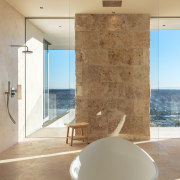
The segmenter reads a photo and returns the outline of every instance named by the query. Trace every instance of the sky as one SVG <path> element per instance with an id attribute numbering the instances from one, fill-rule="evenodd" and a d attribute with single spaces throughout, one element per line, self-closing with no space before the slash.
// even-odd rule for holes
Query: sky
<path id="1" fill-rule="evenodd" d="M 158 30 L 151 30 L 150 35 L 150 40 L 151 38 L 150 45 L 150 79 L 151 89 L 180 89 L 180 30 Z"/>
<path id="2" fill-rule="evenodd" d="M 150 79 L 151 89 L 180 89 L 180 30 L 151 30 L 150 35 L 150 74 Z M 75 50 L 49 50 L 49 89 L 64 89 L 75 88 Z"/>
<path id="3" fill-rule="evenodd" d="M 73 50 L 49 50 L 49 89 L 67 89 L 72 88 L 70 89 L 75 89 L 75 51 Z"/>

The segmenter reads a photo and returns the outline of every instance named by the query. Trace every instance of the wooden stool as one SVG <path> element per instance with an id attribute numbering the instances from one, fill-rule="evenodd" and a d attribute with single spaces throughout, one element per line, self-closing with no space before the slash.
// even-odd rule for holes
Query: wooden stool
<path id="1" fill-rule="evenodd" d="M 68 124 L 65 123 L 65 124 L 67 127 L 67 133 L 66 140 L 66 144 L 68 144 L 68 139 L 71 139 L 71 147 L 73 143 L 73 140 L 78 140 L 82 139 L 84 143 L 85 138 L 86 139 L 88 144 L 88 131 L 89 123 L 83 122 L 82 123 Z M 75 130 L 77 129 L 81 129 L 81 136 L 74 136 L 74 130 Z M 72 132 L 70 137 L 69 135 L 69 129 L 72 128 Z"/>

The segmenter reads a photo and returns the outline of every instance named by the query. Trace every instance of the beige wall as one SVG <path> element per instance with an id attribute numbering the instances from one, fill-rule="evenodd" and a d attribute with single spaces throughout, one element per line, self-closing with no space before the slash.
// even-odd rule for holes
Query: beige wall
<path id="1" fill-rule="evenodd" d="M 150 120 L 149 109 L 150 99 L 149 68 L 150 26 L 150 19 L 149 15 L 98 15 L 78 14 L 75 19 L 76 39 L 76 121 L 79 122 L 85 121 L 89 122 L 91 126 L 90 131 L 91 138 L 97 138 L 109 136 L 120 136 L 131 139 L 149 139 L 150 135 Z M 123 128 L 122 127 L 124 118 L 125 122 Z"/>
<path id="2" fill-rule="evenodd" d="M 22 138 L 23 134 L 21 134 L 21 138 L 18 130 L 24 127 L 24 119 L 23 114 L 20 118 L 21 123 L 18 123 L 18 113 L 23 110 L 22 107 L 24 107 L 24 98 L 18 102 L 17 97 L 10 99 L 10 111 L 12 115 L 16 121 L 15 125 L 12 123 L 7 113 L 6 102 L 6 97 L 4 93 L 7 89 L 8 81 L 11 81 L 12 86 L 16 88 L 18 81 L 18 68 L 18 60 L 22 62 L 22 67 L 23 65 L 22 59 L 24 61 L 24 56 L 20 53 L 20 49 L 10 47 L 11 44 L 24 44 L 25 28 L 24 17 L 17 12 L 17 11 L 7 4 L 5 0 L 0 0 L 0 152 L 6 149 L 17 142 L 18 140 Z M 23 83 L 24 81 L 23 76 L 19 83 Z M 18 110 L 18 106 L 19 102 L 21 105 Z M 23 88 L 24 90 L 24 85 Z"/>
<path id="3" fill-rule="evenodd" d="M 35 26 L 28 20 L 26 22 L 26 45 L 30 48 L 28 49 L 33 51 L 33 53 L 31 54 L 27 54 L 26 57 L 26 134 L 27 136 L 34 132 L 42 127 L 43 121 L 43 41 L 44 33 Z"/>

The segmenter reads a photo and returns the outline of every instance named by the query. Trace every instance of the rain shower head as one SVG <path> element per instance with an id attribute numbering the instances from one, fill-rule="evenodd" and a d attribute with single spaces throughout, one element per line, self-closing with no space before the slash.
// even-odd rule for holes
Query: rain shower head
<path id="1" fill-rule="evenodd" d="M 33 53 L 33 51 L 31 51 L 27 48 L 29 47 L 25 45 L 11 45 L 11 47 L 25 47 L 26 49 L 26 50 L 21 52 L 29 54 Z"/>
<path id="2" fill-rule="evenodd" d="M 24 53 L 30 54 L 34 52 L 32 51 L 27 50 L 25 51 L 21 51 Z"/>
<path id="3" fill-rule="evenodd" d="M 30 54 L 34 52 L 27 49 L 29 48 L 26 46 L 28 48 L 24 51 L 21 52 L 25 53 Z"/>

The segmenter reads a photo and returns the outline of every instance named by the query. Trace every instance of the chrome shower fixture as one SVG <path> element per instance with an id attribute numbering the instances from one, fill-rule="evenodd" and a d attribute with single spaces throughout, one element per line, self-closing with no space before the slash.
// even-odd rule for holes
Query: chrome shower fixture
<path id="1" fill-rule="evenodd" d="M 12 116 L 9 109 L 9 97 L 12 97 L 10 98 L 14 97 L 17 91 L 18 90 L 16 90 L 12 87 L 11 86 L 10 81 L 8 81 L 8 91 L 4 93 L 6 94 L 4 95 L 7 95 L 7 110 L 10 118 L 13 123 L 16 124 L 16 122 Z"/>
<path id="2" fill-rule="evenodd" d="M 26 50 L 21 52 L 26 53 L 30 54 L 34 52 L 32 51 L 31 51 L 27 48 L 29 47 L 25 45 L 9 45 L 12 47 L 25 47 L 26 49 Z"/>
<path id="3" fill-rule="evenodd" d="M 10 81 L 8 81 L 8 91 L 4 93 L 7 95 L 11 95 L 9 96 L 14 97 L 17 91 L 18 90 L 16 90 L 12 87 L 11 89 Z"/>

